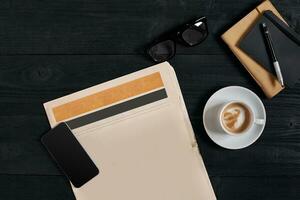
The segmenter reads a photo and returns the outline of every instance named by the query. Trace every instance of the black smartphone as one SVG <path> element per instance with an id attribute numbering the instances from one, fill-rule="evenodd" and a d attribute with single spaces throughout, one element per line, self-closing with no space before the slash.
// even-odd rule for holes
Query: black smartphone
<path id="1" fill-rule="evenodd" d="M 43 136 L 41 140 L 43 145 L 44 145 L 52 157 L 57 163 L 71 182 L 76 188 L 80 187 L 99 174 L 99 171 L 97 167 L 84 149 L 73 134 L 66 123 L 61 123 L 58 125 Z"/>

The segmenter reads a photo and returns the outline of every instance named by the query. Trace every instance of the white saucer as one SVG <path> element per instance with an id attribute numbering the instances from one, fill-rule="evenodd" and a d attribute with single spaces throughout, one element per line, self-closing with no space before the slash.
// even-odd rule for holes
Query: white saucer
<path id="1" fill-rule="evenodd" d="M 203 121 L 204 127 L 209 137 L 217 144 L 222 147 L 229 149 L 241 149 L 247 147 L 253 143 L 259 138 L 262 133 L 264 129 L 265 125 L 259 125 L 255 124 L 245 133 L 241 135 L 233 136 L 226 134 L 220 127 L 216 120 L 216 116 L 219 108 L 224 103 L 235 100 L 244 102 L 252 108 L 255 116 L 255 118 L 264 119 L 266 120 L 266 112 L 264 106 L 262 102 L 256 94 L 250 90 L 243 87 L 237 86 L 230 86 L 221 89 L 216 92 L 210 97 L 205 106 L 203 113 Z"/>

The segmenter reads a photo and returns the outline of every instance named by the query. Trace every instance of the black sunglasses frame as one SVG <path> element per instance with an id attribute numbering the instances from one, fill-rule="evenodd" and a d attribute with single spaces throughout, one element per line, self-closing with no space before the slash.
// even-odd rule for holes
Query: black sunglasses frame
<path id="1" fill-rule="evenodd" d="M 153 58 L 150 54 L 150 52 L 151 48 L 158 44 L 168 40 L 173 42 L 174 48 L 174 53 L 169 57 L 165 60 L 169 60 L 173 58 L 176 54 L 176 43 L 178 42 L 183 44 L 188 47 L 193 47 L 198 45 L 202 43 L 207 37 L 209 32 L 208 29 L 207 22 L 207 18 L 204 16 L 201 17 L 195 20 L 189 22 L 182 26 L 176 31 L 174 31 L 168 34 L 168 36 L 162 37 L 158 40 L 154 42 L 148 47 L 146 52 L 149 57 L 156 62 L 159 62 Z M 203 22 L 205 24 L 206 28 L 206 36 L 199 42 L 193 45 L 191 45 L 184 40 L 182 34 L 184 31 L 190 28 L 199 22 Z"/>

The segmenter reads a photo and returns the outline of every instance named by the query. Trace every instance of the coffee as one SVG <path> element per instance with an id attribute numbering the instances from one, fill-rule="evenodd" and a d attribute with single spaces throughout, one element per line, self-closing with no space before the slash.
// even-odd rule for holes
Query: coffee
<path id="1" fill-rule="evenodd" d="M 234 103 L 229 104 L 224 108 L 222 113 L 221 114 L 221 118 L 222 124 L 227 131 L 233 133 L 241 133 L 247 129 L 251 123 L 252 119 L 251 112 L 248 107 L 243 104 L 238 102 L 234 102 Z"/>

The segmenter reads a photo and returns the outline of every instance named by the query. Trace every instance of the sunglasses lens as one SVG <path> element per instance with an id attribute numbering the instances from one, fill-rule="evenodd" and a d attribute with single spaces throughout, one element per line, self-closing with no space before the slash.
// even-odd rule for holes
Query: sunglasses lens
<path id="1" fill-rule="evenodd" d="M 182 38 L 188 45 L 193 46 L 198 44 L 205 40 L 208 34 L 208 31 L 206 23 L 202 21 L 196 21 L 193 25 L 189 27 L 182 32 Z"/>
<path id="2" fill-rule="evenodd" d="M 148 53 L 152 58 L 155 62 L 162 62 L 167 60 L 174 56 L 175 52 L 175 45 L 174 41 L 170 40 L 167 40 L 160 42 L 151 47 L 148 51 Z"/>

